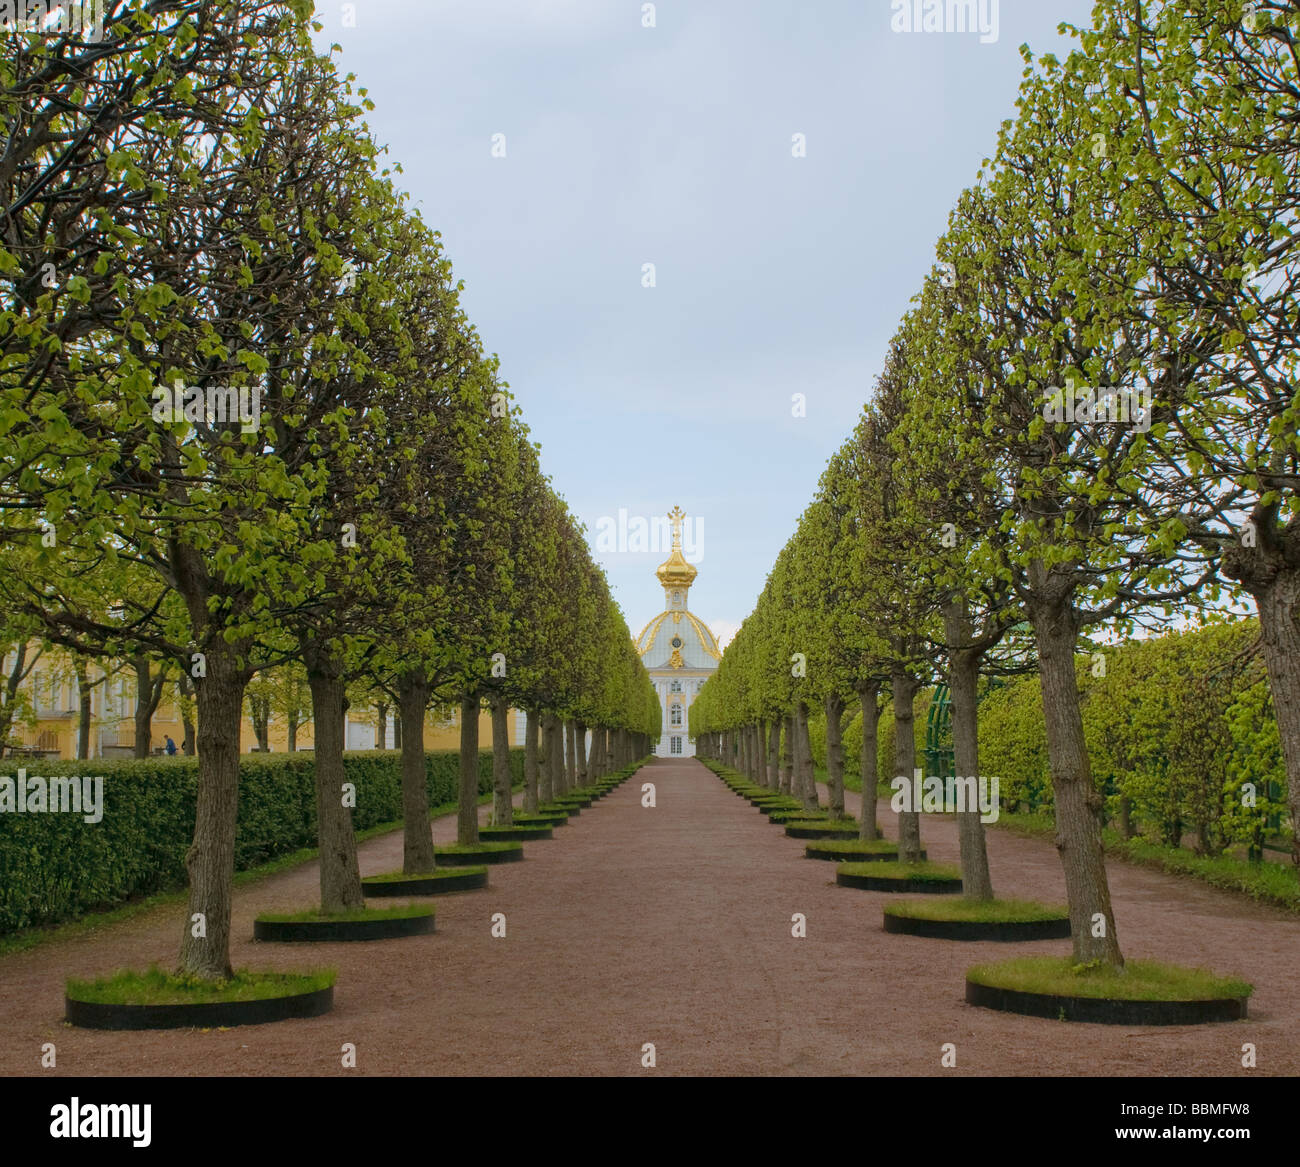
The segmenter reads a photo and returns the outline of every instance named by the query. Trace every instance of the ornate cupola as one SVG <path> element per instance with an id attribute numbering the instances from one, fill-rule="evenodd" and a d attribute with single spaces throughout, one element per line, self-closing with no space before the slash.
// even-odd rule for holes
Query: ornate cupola
<path id="1" fill-rule="evenodd" d="M 672 528 L 672 547 L 669 557 L 658 567 L 656 574 L 665 590 L 667 610 L 683 610 L 687 607 L 686 596 L 689 588 L 698 574 L 697 569 L 685 560 L 682 551 L 682 523 L 686 514 L 677 505 L 668 515 Z"/>

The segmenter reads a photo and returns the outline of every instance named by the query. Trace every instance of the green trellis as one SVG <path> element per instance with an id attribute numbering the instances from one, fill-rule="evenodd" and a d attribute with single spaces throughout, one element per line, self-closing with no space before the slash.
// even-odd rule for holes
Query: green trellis
<path id="1" fill-rule="evenodd" d="M 943 743 L 951 741 L 951 714 L 949 688 L 945 683 L 936 687 L 927 714 L 926 746 L 924 750 L 927 769 L 926 776 L 945 778 L 955 777 L 953 746 Z"/>

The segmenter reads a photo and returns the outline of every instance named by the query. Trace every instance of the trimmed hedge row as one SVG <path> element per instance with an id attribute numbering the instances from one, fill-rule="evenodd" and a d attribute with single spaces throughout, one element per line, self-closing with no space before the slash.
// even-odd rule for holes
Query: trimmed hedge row
<path id="1" fill-rule="evenodd" d="M 1080 651 L 1075 663 L 1094 781 L 1105 800 L 1105 819 L 1127 836 L 1142 835 L 1165 847 L 1191 846 L 1209 857 L 1244 843 L 1259 852 L 1268 840 L 1290 836 L 1286 799 L 1287 781 L 1274 711 L 1262 661 L 1253 649 L 1259 637 L 1258 620 L 1250 618 L 1106 646 L 1096 654 Z M 980 772 L 999 778 L 1002 807 L 1006 812 L 1054 812 L 1039 678 L 1033 674 L 983 686 L 979 713 Z M 880 718 L 878 748 L 879 777 L 885 791 L 893 775 L 892 705 Z M 856 790 L 862 719 L 855 717 L 844 732 L 846 787 Z M 930 773 L 924 750 L 931 691 L 920 695 L 916 707 L 917 764 Z M 815 764 L 825 767 L 825 721 L 815 713 L 808 724 Z"/>
<path id="2" fill-rule="evenodd" d="M 184 859 L 193 836 L 198 764 L 195 758 L 23 763 L 27 776 L 103 776 L 103 821 L 88 824 L 76 813 L 0 813 L 0 935 L 36 925 L 54 923 L 139 896 L 187 885 Z M 314 764 L 311 753 L 241 757 L 235 869 L 250 869 L 280 855 L 316 846 Z M 356 785 L 355 829 L 360 830 L 402 818 L 399 751 L 367 751 L 345 754 L 346 779 Z M 460 755 L 451 750 L 426 753 L 430 806 L 456 801 Z M 479 752 L 479 789 L 484 795 L 493 789 L 491 750 Z M 523 781 L 523 750 L 510 751 L 514 783 Z M 16 778 L 20 760 L 7 758 L 0 766 L 0 773 Z"/>

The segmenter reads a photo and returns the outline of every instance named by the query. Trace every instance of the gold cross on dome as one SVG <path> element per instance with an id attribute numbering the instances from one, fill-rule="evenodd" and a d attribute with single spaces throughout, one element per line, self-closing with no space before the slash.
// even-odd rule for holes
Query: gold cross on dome
<path id="1" fill-rule="evenodd" d="M 669 512 L 667 516 L 670 520 L 673 532 L 673 549 L 681 550 L 681 529 L 685 514 L 679 506 L 675 506 L 673 510 Z"/>

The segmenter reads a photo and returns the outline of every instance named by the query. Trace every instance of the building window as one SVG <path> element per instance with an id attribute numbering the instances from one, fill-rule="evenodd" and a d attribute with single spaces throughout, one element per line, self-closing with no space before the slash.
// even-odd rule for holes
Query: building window
<path id="1" fill-rule="evenodd" d="M 682 706 L 679 704 L 674 704 L 670 710 L 670 724 L 673 726 L 682 726 Z"/>
<path id="2" fill-rule="evenodd" d="M 674 693 L 678 693 L 682 692 L 682 682 L 679 680 L 672 680 L 670 687 L 670 691 Z"/>
<path id="3" fill-rule="evenodd" d="M 670 740 L 670 753 L 674 755 L 680 755 L 682 752 L 682 738 L 679 736 L 673 736 Z"/>

